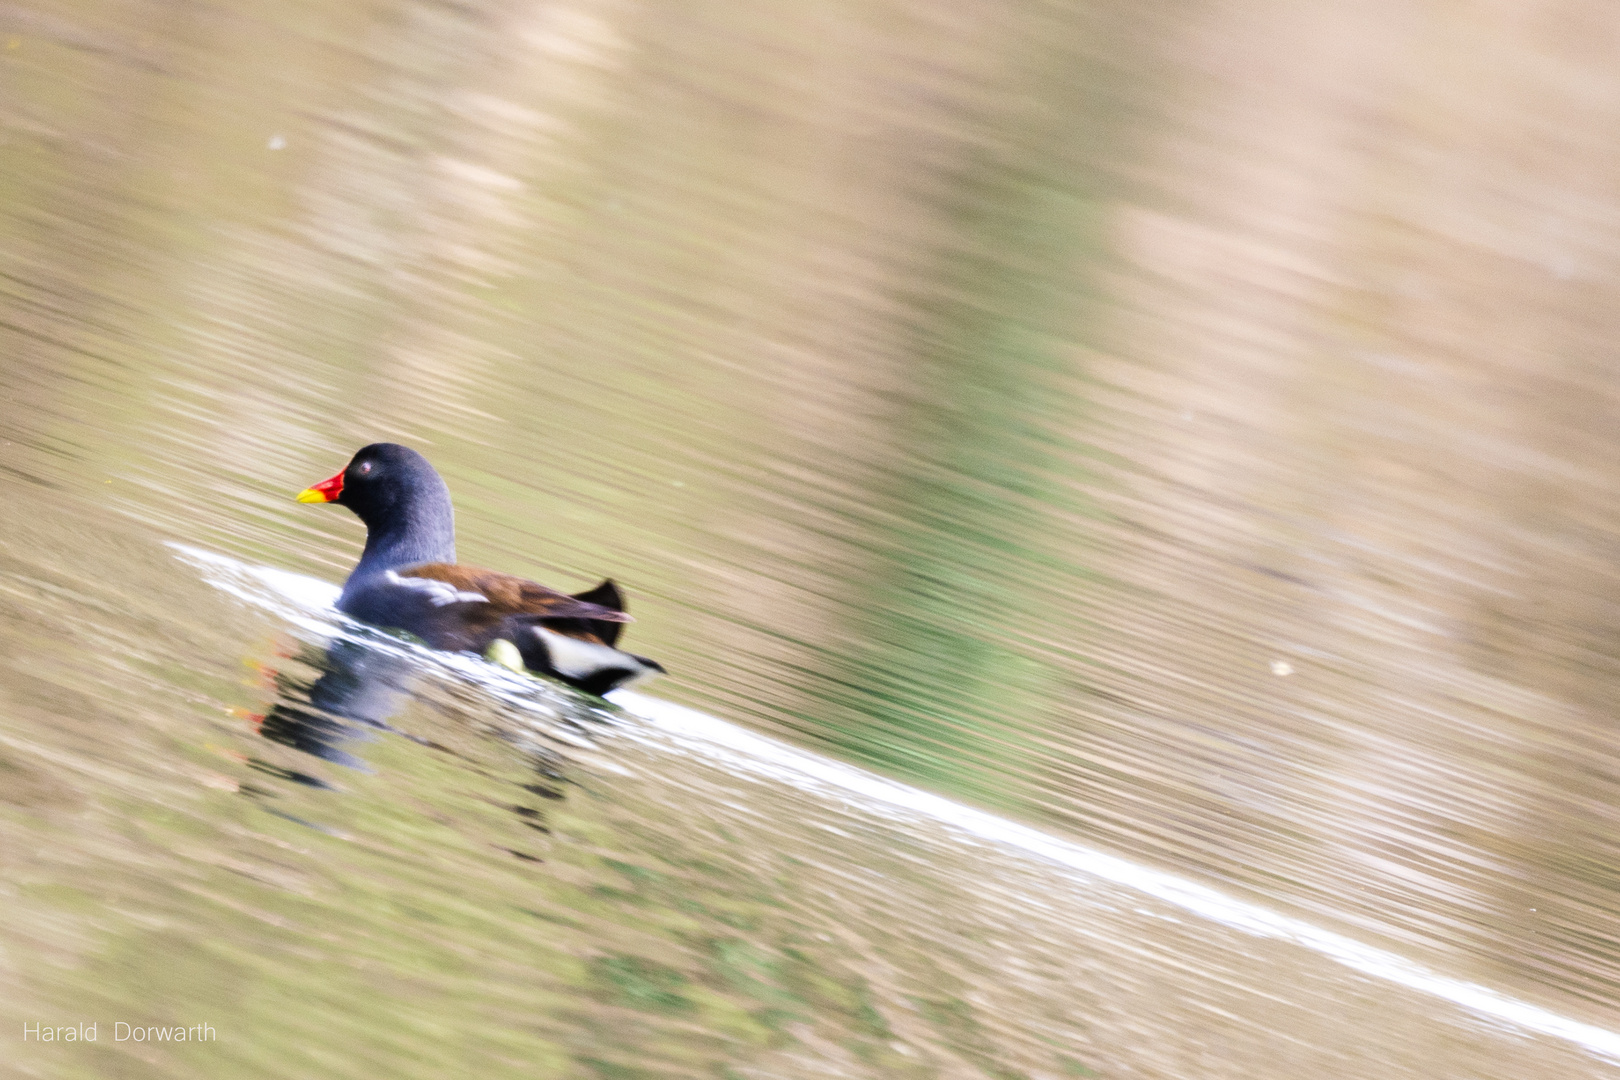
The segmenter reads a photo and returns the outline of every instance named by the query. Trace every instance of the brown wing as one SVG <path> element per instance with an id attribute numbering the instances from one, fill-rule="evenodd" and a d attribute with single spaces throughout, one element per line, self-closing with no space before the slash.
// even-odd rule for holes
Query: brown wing
<path id="1" fill-rule="evenodd" d="M 478 605 L 483 611 L 478 621 L 522 616 L 545 620 L 556 619 L 578 619 L 620 624 L 633 620 L 623 611 L 562 593 L 514 575 L 459 564 L 429 563 L 405 568 L 396 572 L 402 577 L 417 577 L 445 582 L 462 591 L 476 593 L 484 597 L 489 606 Z"/>

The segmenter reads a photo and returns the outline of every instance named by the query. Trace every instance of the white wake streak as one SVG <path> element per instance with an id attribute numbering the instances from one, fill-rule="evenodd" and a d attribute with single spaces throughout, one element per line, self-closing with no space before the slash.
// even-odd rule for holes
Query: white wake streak
<path id="1" fill-rule="evenodd" d="M 873 814 L 938 821 L 964 835 L 1135 890 L 1210 921 L 1260 937 L 1292 942 L 1363 974 L 1430 995 L 1522 1030 L 1565 1040 L 1599 1056 L 1620 1062 L 1620 1033 L 1578 1021 L 1475 983 L 1442 975 L 1400 956 L 1181 878 L 1040 831 L 754 733 L 698 711 L 630 690 L 609 695 L 618 706 L 650 723 L 666 738 L 731 770 L 809 790 L 853 798 Z M 337 586 L 283 571 L 247 565 L 228 557 L 176 544 L 180 557 L 200 568 L 206 581 L 249 603 L 275 611 L 301 627 L 330 636 L 335 630 Z M 501 683 L 509 676 L 493 665 L 478 663 Z M 473 667 L 456 665 L 465 675 Z"/>

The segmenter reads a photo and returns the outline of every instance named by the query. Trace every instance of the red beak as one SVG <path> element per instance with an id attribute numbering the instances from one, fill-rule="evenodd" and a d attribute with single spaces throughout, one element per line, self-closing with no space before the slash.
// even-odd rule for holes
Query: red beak
<path id="1" fill-rule="evenodd" d="M 317 503 L 332 502 L 338 500 L 342 492 L 345 473 L 341 472 L 328 479 L 303 490 L 296 497 L 299 503 Z"/>

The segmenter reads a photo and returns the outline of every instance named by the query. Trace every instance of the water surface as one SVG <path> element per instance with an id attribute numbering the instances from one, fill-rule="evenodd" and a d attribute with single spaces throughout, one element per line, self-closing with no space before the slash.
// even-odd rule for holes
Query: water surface
<path id="1" fill-rule="evenodd" d="M 308 582 L 341 580 L 362 540 L 349 515 L 289 500 L 368 440 L 398 439 L 429 453 L 457 496 L 462 556 L 576 590 L 612 574 L 638 617 L 626 641 L 673 672 L 649 693 L 1073 843 L 1602 1033 L 1619 1028 L 1620 772 L 1611 708 L 1620 649 L 1616 405 L 1615 25 L 1604 4 L 1462 10 L 1315 3 L 732 5 L 379 1 L 355 6 L 20 3 L 0 10 L 0 763 L 7 925 L 0 943 L 0 1038 L 30 1022 L 102 1021 L 95 1045 L 9 1044 L 31 1075 L 452 1075 L 1587 1076 L 1613 1070 L 1592 1043 L 1524 1025 L 1102 876 L 780 769 L 731 759 L 653 706 L 639 719 L 408 652 L 387 661 L 405 694 L 382 728 L 309 725 L 335 623 Z M 164 1048 L 109 1042 L 113 1022 L 212 1023 L 217 1042 Z M 257 582 L 256 601 L 219 586 L 218 565 Z"/>

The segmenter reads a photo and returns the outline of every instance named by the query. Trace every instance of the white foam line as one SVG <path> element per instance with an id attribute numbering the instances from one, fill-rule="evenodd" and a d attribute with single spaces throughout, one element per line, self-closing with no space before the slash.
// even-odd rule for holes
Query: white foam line
<path id="1" fill-rule="evenodd" d="M 166 544 L 182 559 L 201 569 L 206 582 L 256 606 L 272 610 L 296 622 L 302 627 L 329 636 L 337 631 L 330 618 L 337 615 L 334 606 L 341 590 L 338 586 L 303 575 L 266 567 L 248 565 L 228 556 L 174 542 Z M 309 614 L 330 614 L 327 619 L 309 620 Z"/>
<path id="2" fill-rule="evenodd" d="M 1133 889 L 1211 921 L 1259 937 L 1293 942 L 1365 975 L 1432 996 L 1525 1031 L 1565 1040 L 1603 1058 L 1620 1062 L 1620 1033 L 1578 1021 L 1472 982 L 1441 975 L 1403 957 L 1164 872 L 1136 864 L 837 761 L 828 760 L 689 708 L 628 690 L 610 694 L 614 702 L 676 742 L 736 769 L 804 788 L 819 788 L 859 798 L 872 813 L 899 813 L 940 822 L 978 840 L 1005 846 L 1087 875 Z M 172 543 L 183 559 L 201 567 L 207 581 L 253 604 L 274 610 L 306 626 L 334 634 L 336 587 L 301 575 L 244 564 L 229 557 Z"/>
<path id="3" fill-rule="evenodd" d="M 632 691 L 619 691 L 610 696 L 616 703 L 687 746 L 725 759 L 726 764 L 801 787 L 818 786 L 859 798 L 872 810 L 883 808 L 941 822 L 979 840 L 1010 847 L 1079 872 L 1137 890 L 1203 918 L 1256 936 L 1293 942 L 1366 975 L 1430 995 L 1524 1030 L 1566 1040 L 1605 1058 L 1620 1061 L 1620 1033 L 1581 1022 L 1474 983 L 1441 975 L 1398 955 L 1166 873 L 1056 837 L 960 803 L 794 747 L 751 732 L 698 711 Z"/>

